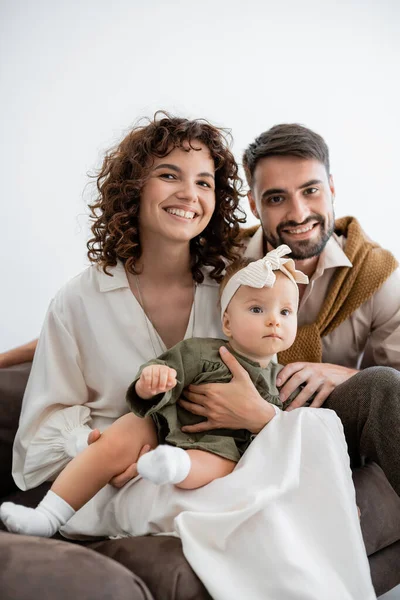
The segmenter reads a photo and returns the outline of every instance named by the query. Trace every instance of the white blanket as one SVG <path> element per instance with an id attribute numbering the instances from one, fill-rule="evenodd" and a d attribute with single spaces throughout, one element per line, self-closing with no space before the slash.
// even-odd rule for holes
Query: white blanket
<path id="1" fill-rule="evenodd" d="M 117 492 L 108 486 L 75 515 L 62 532 L 71 538 L 78 534 L 132 536 L 161 533 L 177 535 L 181 538 L 185 557 L 215 600 L 232 600 L 238 598 L 258 600 L 368 600 L 376 598 L 372 585 L 368 562 L 360 528 L 348 456 L 341 423 L 334 413 L 330 410 L 305 408 L 286 413 L 279 413 L 255 439 L 232 474 L 197 490 L 178 490 L 173 485 L 157 486 L 143 480 L 135 481 Z"/>

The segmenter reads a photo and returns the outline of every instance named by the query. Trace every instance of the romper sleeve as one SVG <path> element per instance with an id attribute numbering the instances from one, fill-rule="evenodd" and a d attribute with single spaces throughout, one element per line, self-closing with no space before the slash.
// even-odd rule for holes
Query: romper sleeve
<path id="1" fill-rule="evenodd" d="M 88 391 L 82 371 L 78 345 L 62 317 L 62 313 L 54 299 L 48 310 L 35 355 L 31 373 L 23 400 L 19 426 L 13 447 L 13 476 L 17 486 L 24 490 L 37 486 L 43 482 L 54 478 L 65 467 L 67 463 L 87 445 L 87 439 L 90 432 L 90 408 L 84 404 L 88 401 Z"/>
<path id="2" fill-rule="evenodd" d="M 148 362 L 141 366 L 134 380 L 128 389 L 126 398 L 131 411 L 138 416 L 143 418 L 151 415 L 157 412 L 162 408 L 167 405 L 175 404 L 182 394 L 185 387 L 189 385 L 201 370 L 201 352 L 200 345 L 195 338 L 193 338 L 179 343 L 164 353 L 157 359 Z M 144 400 L 137 395 L 135 387 L 136 383 L 140 377 L 141 373 L 146 366 L 157 365 L 165 365 L 176 370 L 177 374 L 177 383 L 175 387 L 163 394 L 159 394 L 148 400 Z"/>

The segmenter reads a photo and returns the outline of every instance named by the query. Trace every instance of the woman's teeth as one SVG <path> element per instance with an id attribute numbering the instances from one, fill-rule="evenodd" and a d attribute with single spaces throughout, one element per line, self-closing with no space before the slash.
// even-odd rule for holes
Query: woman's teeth
<path id="1" fill-rule="evenodd" d="M 197 214 L 191 211 L 185 211 L 181 209 L 173 208 L 167 208 L 166 211 L 167 212 L 171 214 L 189 219 L 193 219 L 195 216 Z"/>

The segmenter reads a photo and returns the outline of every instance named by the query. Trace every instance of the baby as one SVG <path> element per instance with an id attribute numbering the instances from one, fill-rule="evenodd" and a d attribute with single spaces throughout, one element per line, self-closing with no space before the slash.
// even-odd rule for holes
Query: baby
<path id="1" fill-rule="evenodd" d="M 279 409 L 284 409 L 292 401 L 295 394 L 283 405 L 276 387 L 276 377 L 282 367 L 271 360 L 275 355 L 291 346 L 296 336 L 299 294 L 297 284 L 309 282 L 307 276 L 296 270 L 292 259 L 282 258 L 291 251 L 283 244 L 260 260 L 241 259 L 229 267 L 221 286 L 221 314 L 223 331 L 228 340 L 194 338 L 182 341 L 159 357 L 142 366 L 135 380 L 128 389 L 127 400 L 132 411 L 120 418 L 102 434 L 100 438 L 69 463 L 55 481 L 50 490 L 35 510 L 6 502 L 0 508 L 0 516 L 8 530 L 20 533 L 50 537 L 62 526 L 113 477 L 122 472 L 136 460 L 139 475 L 159 485 L 170 483 L 185 489 L 196 489 L 230 473 L 255 436 L 250 431 L 221 429 L 193 434 L 185 434 L 181 427 L 202 421 L 200 406 L 197 416 L 185 410 L 177 403 L 185 387 L 192 383 L 227 382 L 233 377 L 219 355 L 226 347 L 247 371 L 260 395 L 270 404 L 270 421 Z M 156 449 L 140 456 L 140 450 L 145 444 Z"/>

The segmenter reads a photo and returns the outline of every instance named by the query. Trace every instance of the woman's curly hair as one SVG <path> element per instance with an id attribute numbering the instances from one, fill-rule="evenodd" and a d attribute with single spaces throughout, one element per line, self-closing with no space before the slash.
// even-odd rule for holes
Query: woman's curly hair
<path id="1" fill-rule="evenodd" d="M 107 267 L 115 266 L 118 260 L 122 261 L 129 272 L 135 273 L 135 265 L 141 255 L 139 223 L 140 194 L 152 168 L 152 158 L 167 156 L 175 147 L 196 150 L 196 140 L 208 147 L 215 166 L 215 188 L 216 206 L 210 222 L 202 233 L 190 241 L 191 267 L 194 280 L 200 284 L 204 278 L 201 267 L 211 266 L 210 276 L 220 282 L 227 261 L 232 261 L 238 257 L 241 244 L 239 240 L 239 224 L 245 221 L 243 210 L 239 206 L 242 184 L 234 157 L 229 148 L 229 135 L 225 130 L 215 127 L 203 120 L 191 120 L 173 117 L 163 112 L 157 112 L 152 120 L 136 127 L 122 140 L 118 146 L 107 154 L 97 178 L 98 195 L 94 203 L 90 204 L 92 237 L 87 244 L 89 261 L 99 264 L 107 275 Z"/>

